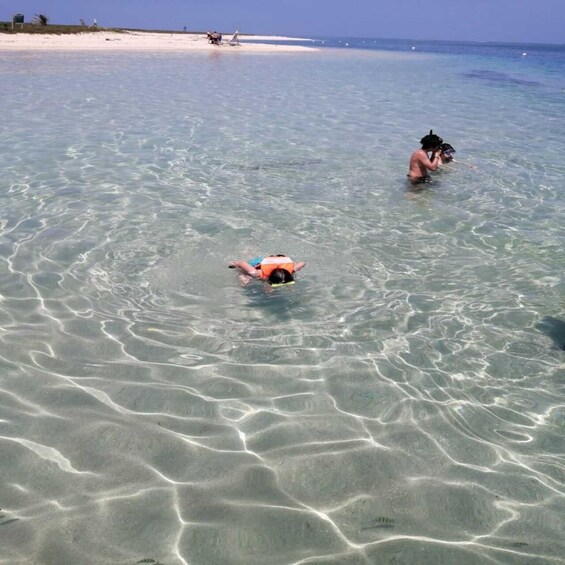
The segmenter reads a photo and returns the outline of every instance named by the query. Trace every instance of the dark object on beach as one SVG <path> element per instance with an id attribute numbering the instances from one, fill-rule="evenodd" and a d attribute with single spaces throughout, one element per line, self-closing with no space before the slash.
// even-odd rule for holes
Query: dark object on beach
<path id="1" fill-rule="evenodd" d="M 220 32 L 215 31 L 213 32 L 207 32 L 207 36 L 209 43 L 217 45 L 221 44 L 222 40 L 222 36 Z"/>
<path id="2" fill-rule="evenodd" d="M 47 26 L 49 19 L 47 15 L 43 14 L 35 14 L 33 21 L 34 25 L 36 25 Z"/>
<path id="3" fill-rule="evenodd" d="M 15 24 L 19 24 L 21 29 L 23 30 L 25 18 L 23 14 L 14 14 L 12 18 L 12 24 L 11 29 L 14 30 L 15 26 Z"/>
<path id="4" fill-rule="evenodd" d="M 551 338 L 555 345 L 561 350 L 565 350 L 565 321 L 549 316 L 545 316 L 536 326 L 537 330 Z"/>

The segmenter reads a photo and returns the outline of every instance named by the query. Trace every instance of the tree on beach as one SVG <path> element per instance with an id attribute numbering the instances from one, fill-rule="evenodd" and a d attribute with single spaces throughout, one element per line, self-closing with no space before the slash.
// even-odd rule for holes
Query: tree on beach
<path id="1" fill-rule="evenodd" d="M 33 23 L 38 25 L 45 26 L 48 24 L 49 19 L 47 15 L 43 14 L 35 14 L 33 21 Z"/>

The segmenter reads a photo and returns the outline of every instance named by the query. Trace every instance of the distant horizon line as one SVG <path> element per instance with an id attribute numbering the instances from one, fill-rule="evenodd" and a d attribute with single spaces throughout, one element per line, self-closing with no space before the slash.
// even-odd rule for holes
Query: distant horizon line
<path id="1" fill-rule="evenodd" d="M 565 43 L 560 43 L 533 41 L 526 41 L 522 42 L 512 41 L 490 40 L 479 40 L 439 39 L 412 38 L 406 37 L 389 37 L 358 35 L 316 35 L 301 37 L 295 37 L 294 34 L 283 33 L 247 32 L 240 32 L 240 36 L 282 36 L 299 41 L 302 39 L 365 39 L 395 41 L 420 42 L 427 42 L 450 43 L 463 44 L 467 43 L 489 45 L 532 45 L 565 47 Z M 139 28 L 119 26 L 107 26 L 98 24 L 99 29 L 116 30 L 120 30 L 147 32 L 200 34 L 206 34 L 207 30 L 183 30 L 163 28 Z M 81 27 L 79 24 L 51 23 L 47 25 Z M 0 19 L 0 21 L 5 21 L 11 24 L 11 20 L 4 20 Z M 229 28 L 232 32 L 236 30 Z"/>
<path id="2" fill-rule="evenodd" d="M 565 47 L 565 43 L 538 42 L 532 41 L 517 42 L 513 41 L 483 40 L 466 40 L 444 39 L 433 39 L 413 38 L 391 37 L 351 36 L 334 36 L 330 35 L 320 36 L 307 36 L 308 39 L 364 39 L 394 41 L 423 42 L 454 43 L 461 44 L 469 43 L 487 45 L 532 45 Z M 274 36 L 283 36 L 293 38 L 293 34 L 279 33 L 240 33 L 241 36 L 253 35 Z M 301 39 L 296 38 L 298 42 Z"/>
<path id="3" fill-rule="evenodd" d="M 352 35 L 307 35 L 301 34 L 303 39 L 341 39 L 345 38 L 350 39 L 371 39 L 399 41 L 411 41 L 451 43 L 471 43 L 489 45 L 549 45 L 553 46 L 564 47 L 565 43 L 540 42 L 532 41 L 517 42 L 513 41 L 485 40 L 466 40 L 444 39 L 433 39 L 394 37 L 362 36 Z M 281 36 L 300 41 L 301 38 L 289 33 L 239 32 L 239 36 Z M 138 31 L 150 31 L 177 32 L 176 30 L 162 29 L 164 30 L 153 30 L 137 28 Z M 180 33 L 193 33 L 195 34 L 206 33 L 206 31 L 198 31 L 188 30 L 185 32 L 181 31 Z M 134 29 L 132 28 L 120 28 L 123 29 Z"/>

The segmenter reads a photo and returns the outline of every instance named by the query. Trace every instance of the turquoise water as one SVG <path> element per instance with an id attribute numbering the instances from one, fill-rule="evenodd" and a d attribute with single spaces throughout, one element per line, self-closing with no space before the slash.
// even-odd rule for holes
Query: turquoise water
<path id="1" fill-rule="evenodd" d="M 12 564 L 330 564 L 542 564 L 563 562 L 565 361 L 559 338 L 540 330 L 550 317 L 565 321 L 563 163 L 564 87 L 558 58 L 482 53 L 420 53 L 331 50 L 297 55 L 0 53 L 2 124 L 0 195 L 0 563 Z M 281 252 L 308 263 L 293 287 L 268 293 L 259 285 L 240 288 L 229 260 Z M 409 192 L 405 180 L 409 155 L 431 127 L 456 148 L 460 163 L 437 174 L 424 192 Z"/>

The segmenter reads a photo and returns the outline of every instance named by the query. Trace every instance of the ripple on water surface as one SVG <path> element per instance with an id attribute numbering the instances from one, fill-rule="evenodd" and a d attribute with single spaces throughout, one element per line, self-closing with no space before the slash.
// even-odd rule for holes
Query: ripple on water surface
<path id="1" fill-rule="evenodd" d="M 7 108 L 5 141 L 1 149 L 3 211 L 0 220 L 0 508 L 0 563 L 150 563 L 154 565 L 227 563 L 561 563 L 564 466 L 563 269 L 561 131 L 552 117 L 563 115 L 563 102 L 539 69 L 477 57 L 433 56 L 435 96 L 450 102 L 415 129 L 413 113 L 430 87 L 417 54 L 401 58 L 343 52 L 318 54 L 234 57 L 175 54 L 18 54 L 0 61 L 1 76 L 13 79 L 13 88 L 0 91 L 0 103 Z M 266 293 L 259 284 L 241 288 L 227 265 L 232 259 L 282 252 L 308 263 L 294 287 Z M 405 188 L 406 157 L 431 126 L 456 147 L 463 163 L 439 172 L 427 190 L 414 194 Z M 484 151 L 484 131 L 488 129 L 493 150 Z"/>

